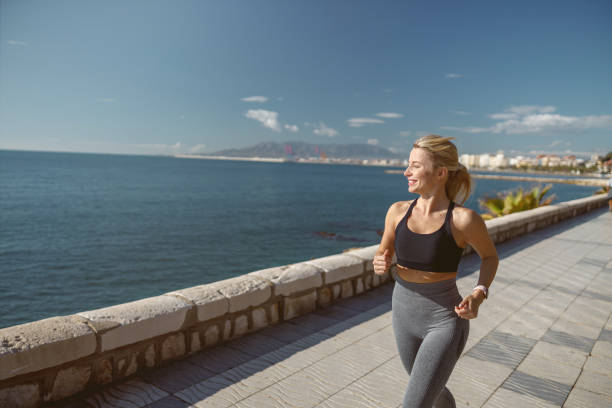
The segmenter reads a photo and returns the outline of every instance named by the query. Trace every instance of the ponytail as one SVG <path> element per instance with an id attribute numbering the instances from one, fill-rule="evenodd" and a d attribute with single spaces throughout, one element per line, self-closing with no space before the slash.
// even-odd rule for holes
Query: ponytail
<path id="1" fill-rule="evenodd" d="M 449 171 L 449 176 L 446 183 L 445 188 L 446 193 L 450 200 L 464 204 L 467 200 L 471 192 L 472 184 L 471 177 L 464 164 L 458 163 L 457 169 L 453 171 Z"/>

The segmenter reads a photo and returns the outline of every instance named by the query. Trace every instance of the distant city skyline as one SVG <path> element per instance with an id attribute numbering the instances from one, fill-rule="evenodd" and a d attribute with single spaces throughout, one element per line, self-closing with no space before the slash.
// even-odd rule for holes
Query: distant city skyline
<path id="1" fill-rule="evenodd" d="M 385 147 L 396 153 L 407 155 L 415 138 L 431 133 L 455 137 L 461 155 L 502 152 L 508 155 L 569 154 L 586 157 L 612 151 L 612 48 L 612 2 L 601 0 L 578 3 L 573 1 L 461 2 L 403 2 L 336 1 L 332 2 L 230 1 L 109 1 L 105 2 L 2 0 L 0 4 L 0 149 L 139 154 L 203 154 L 270 141 L 289 143 L 298 140 L 315 144 L 365 143 Z"/>

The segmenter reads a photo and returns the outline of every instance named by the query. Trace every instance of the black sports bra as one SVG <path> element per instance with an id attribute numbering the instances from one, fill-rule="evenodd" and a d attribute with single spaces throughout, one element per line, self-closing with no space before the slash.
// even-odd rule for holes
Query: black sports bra
<path id="1" fill-rule="evenodd" d="M 401 266 L 423 271 L 436 272 L 456 272 L 458 268 L 459 262 L 464 249 L 457 245 L 452 234 L 450 224 L 450 220 L 454 206 L 454 202 L 450 202 L 444 222 L 440 229 L 430 234 L 423 234 L 415 233 L 408 229 L 407 222 L 418 199 L 415 199 L 411 204 L 406 214 L 401 221 L 396 227 L 395 234 L 395 249 L 397 257 L 397 263 Z"/>

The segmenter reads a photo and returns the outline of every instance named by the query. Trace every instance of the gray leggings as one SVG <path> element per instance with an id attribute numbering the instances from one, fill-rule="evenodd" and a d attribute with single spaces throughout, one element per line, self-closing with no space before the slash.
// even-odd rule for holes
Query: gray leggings
<path id="1" fill-rule="evenodd" d="M 433 283 L 413 283 L 404 280 L 395 273 L 396 281 L 392 297 L 392 324 L 400 357 L 410 377 L 403 401 L 402 408 L 438 408 L 455 406 L 452 395 L 445 385 L 465 345 L 469 332 L 469 320 L 460 318 L 453 308 L 463 300 L 458 291 L 455 278 Z"/>

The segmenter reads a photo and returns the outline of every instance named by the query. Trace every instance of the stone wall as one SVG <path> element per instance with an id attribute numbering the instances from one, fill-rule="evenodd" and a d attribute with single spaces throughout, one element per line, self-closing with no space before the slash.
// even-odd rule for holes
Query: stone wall
<path id="1" fill-rule="evenodd" d="M 380 276 L 373 273 L 372 259 L 377 249 L 375 245 L 304 262 L 252 272 L 238 277 L 167 293 L 163 295 L 68 316 L 59 316 L 0 330 L 0 407 L 36 407 L 102 386 L 187 355 L 329 305 L 339 299 L 356 295 L 390 281 L 389 273 Z M 605 205 L 608 199 L 604 196 L 594 196 L 506 216 L 486 222 L 491 237 L 497 243 Z"/>

